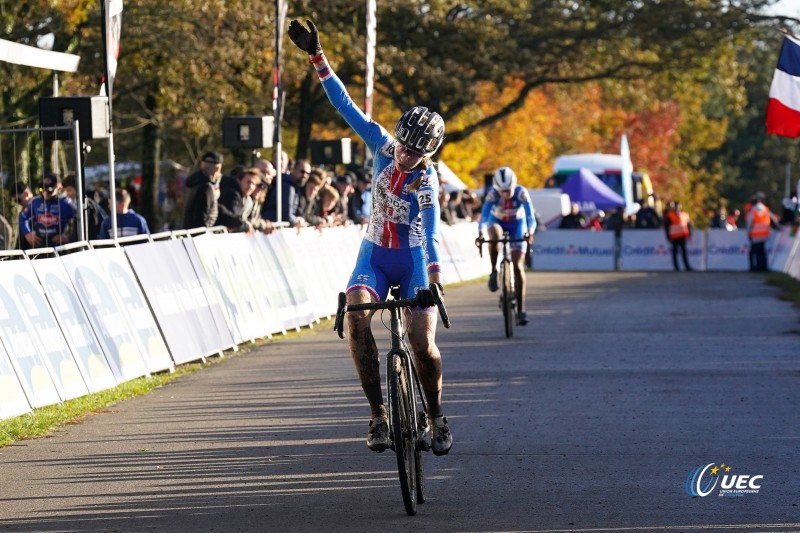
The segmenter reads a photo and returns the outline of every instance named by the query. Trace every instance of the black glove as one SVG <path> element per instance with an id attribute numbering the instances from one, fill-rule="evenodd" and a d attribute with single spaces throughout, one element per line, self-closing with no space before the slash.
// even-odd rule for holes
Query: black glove
<path id="1" fill-rule="evenodd" d="M 289 37 L 296 46 L 310 55 L 318 55 L 322 50 L 319 39 L 319 35 L 317 29 L 311 20 L 306 20 L 310 29 L 306 29 L 301 23 L 296 20 L 292 20 L 289 25 L 288 32 Z"/>
<path id="2" fill-rule="evenodd" d="M 434 299 L 433 295 L 430 290 L 426 289 L 420 289 L 416 295 L 417 299 L 418 307 L 425 309 L 436 305 Z"/>

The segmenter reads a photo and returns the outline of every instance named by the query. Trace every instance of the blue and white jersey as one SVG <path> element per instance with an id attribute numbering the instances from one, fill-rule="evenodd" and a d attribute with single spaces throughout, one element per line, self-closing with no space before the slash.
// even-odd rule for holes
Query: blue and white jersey
<path id="1" fill-rule="evenodd" d="M 487 194 L 484 203 L 478 230 L 483 231 L 488 224 L 499 223 L 503 225 L 521 224 L 524 219 L 527 225 L 527 231 L 532 234 L 537 228 L 530 196 L 527 190 L 522 185 L 517 185 L 511 197 L 507 200 L 503 198 L 497 189 L 491 188 Z"/>
<path id="2" fill-rule="evenodd" d="M 369 119 L 352 100 L 343 84 L 329 66 L 323 54 L 312 58 L 312 64 L 316 69 L 322 85 L 332 104 L 355 132 L 362 138 L 373 154 L 372 202 L 365 239 L 379 247 L 391 249 L 403 249 L 423 247 L 428 272 L 440 271 L 438 232 L 440 209 L 438 201 L 439 187 L 438 175 L 433 167 L 426 169 L 419 168 L 409 172 L 402 172 L 395 167 L 394 154 L 395 140 L 382 126 Z"/>

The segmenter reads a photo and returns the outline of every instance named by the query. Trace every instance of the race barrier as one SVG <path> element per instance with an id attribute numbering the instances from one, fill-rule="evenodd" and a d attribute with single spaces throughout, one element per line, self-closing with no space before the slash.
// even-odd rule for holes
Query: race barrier
<path id="1" fill-rule="evenodd" d="M 169 232 L 114 240 L 83 242 L 55 248 L 0 252 L 0 420 L 18 416 L 35 409 L 113 387 L 127 380 L 173 370 L 175 366 L 234 351 L 242 343 L 313 325 L 335 313 L 338 293 L 346 288 L 365 230 L 354 225 L 323 229 L 285 229 L 266 235 L 228 234 L 224 228 Z M 662 231 L 624 231 L 618 243 L 612 232 L 549 230 L 537 234 L 533 252 L 533 269 L 558 271 L 671 270 L 671 251 Z M 445 284 L 480 278 L 489 274 L 488 257 L 480 257 L 476 248 L 477 222 L 440 226 L 440 257 Z M 691 265 L 698 270 L 748 270 L 749 243 L 745 232 L 696 232 L 688 246 Z M 800 239 L 786 228 L 775 234 L 769 246 L 771 267 L 800 278 Z"/>
<path id="2" fill-rule="evenodd" d="M 535 270 L 556 271 L 604 271 L 615 270 L 615 243 L 614 234 L 610 232 L 594 232 L 578 230 L 549 230 L 541 232 L 535 236 L 535 242 L 533 246 L 533 266 Z"/>

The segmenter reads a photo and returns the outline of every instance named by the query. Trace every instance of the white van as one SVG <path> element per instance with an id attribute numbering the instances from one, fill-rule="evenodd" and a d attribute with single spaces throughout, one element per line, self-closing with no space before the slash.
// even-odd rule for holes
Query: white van
<path id="1" fill-rule="evenodd" d="M 553 174 L 545 183 L 545 188 L 556 188 L 560 189 L 569 176 L 583 168 L 590 170 L 604 183 L 615 192 L 625 199 L 627 213 L 635 212 L 645 199 L 653 196 L 652 182 L 647 174 L 638 172 L 632 172 L 628 186 L 623 183 L 623 157 L 619 154 L 586 153 L 560 156 L 556 158 L 553 169 Z"/>

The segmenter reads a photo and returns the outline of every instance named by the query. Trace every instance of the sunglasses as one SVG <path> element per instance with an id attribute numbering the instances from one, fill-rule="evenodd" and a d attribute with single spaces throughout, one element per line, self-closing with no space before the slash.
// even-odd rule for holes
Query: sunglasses
<path id="1" fill-rule="evenodd" d="M 403 151 L 407 153 L 411 156 L 422 158 L 425 154 L 422 153 L 412 149 L 406 146 L 401 143 L 398 143 L 399 148 Z"/>

